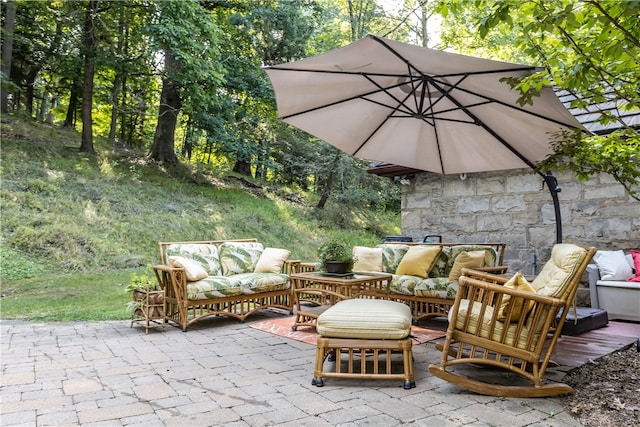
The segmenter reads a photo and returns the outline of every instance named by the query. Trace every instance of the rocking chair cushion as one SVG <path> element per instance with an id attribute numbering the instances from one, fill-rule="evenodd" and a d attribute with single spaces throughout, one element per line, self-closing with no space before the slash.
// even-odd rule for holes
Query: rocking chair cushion
<path id="1" fill-rule="evenodd" d="M 571 244 L 555 244 L 552 250 L 551 257 L 545 265 L 540 273 L 532 283 L 533 287 L 539 295 L 555 297 L 560 297 L 565 291 L 567 286 L 587 253 L 585 249 L 579 246 Z"/>
<path id="2" fill-rule="evenodd" d="M 494 312 L 494 307 L 486 305 L 481 317 L 481 310 L 482 304 L 478 302 L 473 302 L 469 311 L 469 300 L 461 299 L 457 318 L 455 320 L 455 329 L 469 333 L 476 334 L 480 328 L 479 335 L 484 338 L 488 338 L 496 342 L 501 342 L 521 349 L 532 350 L 528 346 L 530 330 L 526 325 L 517 334 L 517 323 L 508 324 L 500 321 L 493 323 L 492 319 Z M 471 316 L 466 330 L 464 326 L 467 316 Z M 449 317 L 449 322 L 453 322 L 452 315 L 450 310 Z M 529 344 L 533 347 L 538 340 L 534 339 L 532 344 Z M 505 337 L 503 337 L 505 326 L 507 328 Z M 514 342 L 517 336 L 517 343 Z"/>
<path id="3" fill-rule="evenodd" d="M 535 302 L 531 300 L 527 302 L 523 300 L 512 299 L 510 295 L 506 295 L 503 297 L 498 316 L 498 321 L 517 322 L 521 317 L 526 316 L 533 307 Z M 528 282 L 521 272 L 517 272 L 514 276 L 505 283 L 504 286 L 510 288 L 524 291 L 534 293 L 535 289 Z M 508 320 L 507 316 L 509 312 L 510 305 L 514 305 Z"/>

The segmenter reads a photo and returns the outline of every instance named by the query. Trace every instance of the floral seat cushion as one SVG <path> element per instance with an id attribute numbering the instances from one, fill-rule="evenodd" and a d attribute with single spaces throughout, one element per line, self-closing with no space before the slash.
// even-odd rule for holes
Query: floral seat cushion
<path id="1" fill-rule="evenodd" d="M 406 295 L 414 295 L 414 290 L 418 284 L 420 284 L 423 280 L 421 277 L 408 275 L 400 275 L 393 274 L 392 279 L 390 287 L 391 292 Z"/>
<path id="2" fill-rule="evenodd" d="M 287 275 L 283 274 L 263 273 L 243 273 L 231 276 L 210 276 L 204 279 L 194 282 L 188 282 L 187 288 L 188 299 L 192 300 L 216 298 L 234 296 L 286 289 L 290 287 L 289 279 Z"/>
<path id="3" fill-rule="evenodd" d="M 459 283 L 450 281 L 448 277 L 439 277 L 437 278 L 430 278 L 420 281 L 414 288 L 413 295 L 423 297 L 441 298 L 454 299 Z"/>

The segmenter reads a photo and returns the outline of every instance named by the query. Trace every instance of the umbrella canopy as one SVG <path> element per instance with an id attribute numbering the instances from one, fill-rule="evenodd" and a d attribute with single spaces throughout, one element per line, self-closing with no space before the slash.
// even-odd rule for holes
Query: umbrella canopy
<path id="1" fill-rule="evenodd" d="M 551 134 L 566 129 L 582 129 L 580 123 L 569 113 L 550 88 L 543 89 L 541 96 L 533 98 L 533 105 L 518 106 L 519 92 L 511 88 L 504 78 L 526 76 L 538 70 L 534 67 L 470 57 L 411 45 L 370 35 L 349 45 L 318 56 L 265 68 L 274 88 L 280 119 L 317 137 L 353 156 L 444 174 L 464 173 L 533 167 L 552 152 L 549 143 Z"/>

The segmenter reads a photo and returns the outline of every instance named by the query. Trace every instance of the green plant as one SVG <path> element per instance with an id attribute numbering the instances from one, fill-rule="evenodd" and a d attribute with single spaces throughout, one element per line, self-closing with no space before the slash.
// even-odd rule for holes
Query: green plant
<path id="1" fill-rule="evenodd" d="M 135 310 L 142 307 L 143 303 L 142 299 L 133 297 L 133 295 L 136 291 L 140 291 L 144 292 L 161 290 L 158 282 L 156 279 L 151 265 L 148 265 L 144 273 L 142 274 L 132 273 L 130 283 L 125 287 L 125 291 L 132 294 L 132 299 L 126 303 L 126 309 L 128 314 L 133 314 Z"/>
<path id="2" fill-rule="evenodd" d="M 330 239 L 322 243 L 318 249 L 318 256 L 320 260 L 320 268 L 324 270 L 325 268 L 324 263 L 327 261 L 334 261 L 345 262 L 348 264 L 347 271 L 351 271 L 353 267 L 355 260 L 353 256 L 351 247 L 342 241 L 334 239 Z"/>
<path id="3" fill-rule="evenodd" d="M 151 265 L 148 265 L 144 273 L 142 274 L 138 274 L 135 272 L 132 273 L 130 283 L 125 287 L 125 291 L 131 293 L 137 290 L 149 291 L 150 290 L 159 290 L 161 289 L 159 284 L 155 277 L 155 274 Z"/>

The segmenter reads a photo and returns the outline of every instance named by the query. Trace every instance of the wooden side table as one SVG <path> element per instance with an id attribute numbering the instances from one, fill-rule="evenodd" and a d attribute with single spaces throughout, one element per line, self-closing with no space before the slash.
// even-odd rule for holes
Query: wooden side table
<path id="1" fill-rule="evenodd" d="M 296 316 L 292 328 L 295 332 L 299 326 L 306 326 L 315 327 L 317 317 L 329 307 L 341 300 L 365 295 L 369 292 L 382 293 L 388 293 L 392 275 L 384 273 L 354 273 L 350 275 L 332 275 L 320 272 L 293 273 L 290 277 L 292 284 L 294 303 L 296 310 Z"/>
<path id="2" fill-rule="evenodd" d="M 164 290 L 144 290 L 140 289 L 133 292 L 132 296 L 133 300 L 139 304 L 133 311 L 130 328 L 135 323 L 143 323 L 145 327 L 145 332 L 147 335 L 150 328 L 161 327 L 165 331 L 166 319 L 166 311 L 164 294 Z"/>

